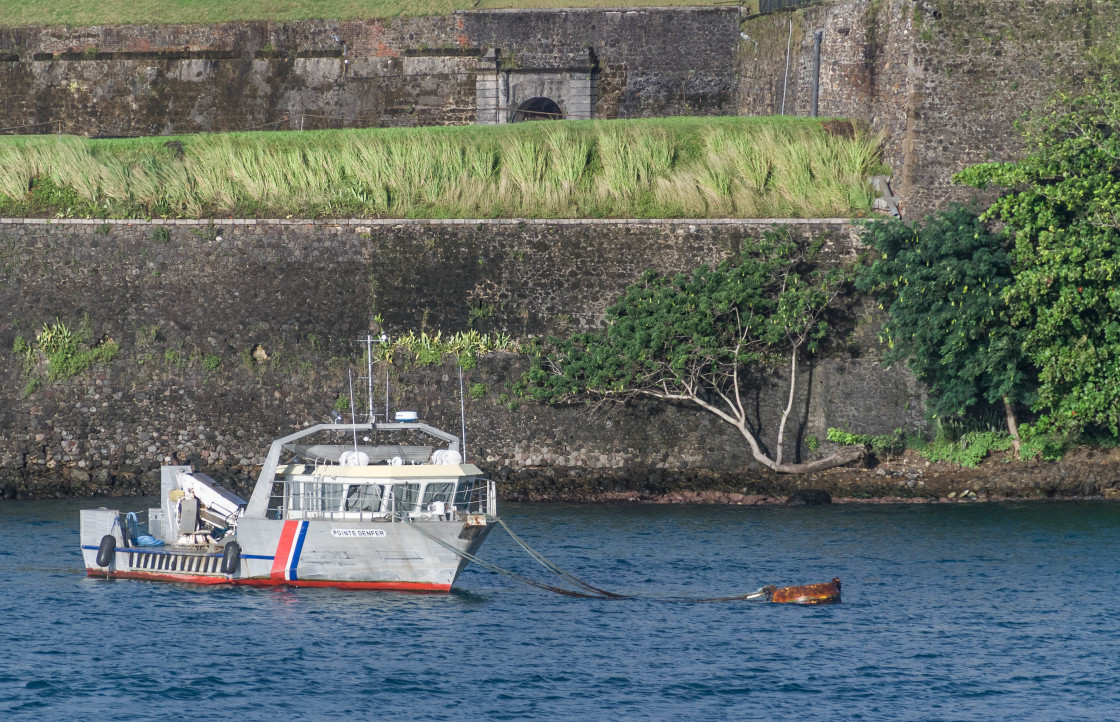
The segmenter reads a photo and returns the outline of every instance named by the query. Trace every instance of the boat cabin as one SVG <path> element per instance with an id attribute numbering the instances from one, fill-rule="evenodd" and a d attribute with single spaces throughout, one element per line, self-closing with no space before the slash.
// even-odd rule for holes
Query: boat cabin
<path id="1" fill-rule="evenodd" d="M 388 521 L 402 519 L 453 518 L 457 515 L 487 513 L 488 483 L 475 475 L 481 473 L 472 465 L 374 466 L 314 466 L 297 464 L 278 468 L 268 508 L 267 519 L 306 520 L 310 519 Z"/>

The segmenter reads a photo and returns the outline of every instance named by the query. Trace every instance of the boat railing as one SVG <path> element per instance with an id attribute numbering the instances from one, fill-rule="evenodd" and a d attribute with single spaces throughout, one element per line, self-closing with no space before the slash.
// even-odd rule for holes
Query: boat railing
<path id="1" fill-rule="evenodd" d="M 272 519 L 390 522 L 447 519 L 455 519 L 469 515 L 497 515 L 496 487 L 494 481 L 478 478 L 466 483 L 460 482 L 452 494 L 440 494 L 432 499 L 416 484 L 397 482 L 385 484 L 352 484 L 301 479 L 275 481 L 265 517 Z"/>

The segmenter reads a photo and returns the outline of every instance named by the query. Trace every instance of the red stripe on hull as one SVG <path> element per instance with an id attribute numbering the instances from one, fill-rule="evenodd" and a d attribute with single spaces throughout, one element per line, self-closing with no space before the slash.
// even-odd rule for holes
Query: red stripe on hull
<path id="1" fill-rule="evenodd" d="M 87 569 L 87 576 L 179 582 L 213 585 L 222 584 L 256 586 L 286 586 L 364 590 L 406 591 L 417 592 L 447 592 L 451 590 L 451 585 L 414 582 L 366 582 L 305 580 L 293 581 L 271 578 L 233 579 L 196 575 L 164 574 L 140 571 L 113 572 L 106 574 L 103 569 Z"/>
<path id="2" fill-rule="evenodd" d="M 284 524 L 277 548 L 275 552 L 273 565 L 271 569 L 270 579 L 283 582 L 288 564 L 294 538 L 299 525 L 298 521 L 287 520 Z"/>
<path id="3" fill-rule="evenodd" d="M 230 584 L 234 582 L 223 576 L 209 576 L 185 574 L 168 574 L 144 571 L 116 571 L 106 574 L 103 569 L 87 569 L 87 575 L 91 577 L 103 577 L 160 581 L 184 582 L 209 585 L 224 584 Z"/>
<path id="4" fill-rule="evenodd" d="M 235 584 L 255 586 L 273 586 L 284 585 L 300 587 L 325 587 L 347 589 L 384 590 L 427 592 L 445 592 L 450 591 L 452 585 L 414 582 L 364 582 L 307 580 L 291 581 L 283 580 L 279 582 L 269 579 L 258 579 L 236 579 Z"/>

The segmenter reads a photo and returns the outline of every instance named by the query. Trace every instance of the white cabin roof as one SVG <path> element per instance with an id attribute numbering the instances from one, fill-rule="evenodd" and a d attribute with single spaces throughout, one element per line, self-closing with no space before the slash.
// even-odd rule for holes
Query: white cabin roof
<path id="1" fill-rule="evenodd" d="M 443 479 L 482 475 L 482 471 L 473 464 L 445 465 L 428 464 L 395 466 L 386 464 L 354 466 L 332 465 L 313 466 L 306 464 L 289 464 L 276 467 L 276 476 L 285 476 L 293 474 L 304 474 L 316 476 L 397 480 Z"/>

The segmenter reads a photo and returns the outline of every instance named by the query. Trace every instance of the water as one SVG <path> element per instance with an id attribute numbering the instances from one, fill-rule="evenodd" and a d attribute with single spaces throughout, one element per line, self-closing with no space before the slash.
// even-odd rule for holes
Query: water
<path id="1" fill-rule="evenodd" d="M 306 589 L 200 588 L 177 584 L 87 579 L 78 552 L 78 509 L 88 501 L 0 503 L 0 717 L 5 719 L 290 718 L 716 718 L 834 716 L 846 719 L 1120 719 L 1119 507 L 1105 502 L 791 508 L 652 506 L 506 505 L 503 516 L 520 535 L 565 569 L 615 591 L 712 596 L 750 591 L 764 583 L 793 584 L 843 578 L 843 605 L 800 607 L 747 602 L 705 604 L 575 599 L 553 595 L 471 567 L 450 595 L 422 595 Z M 485 559 L 530 573 L 533 563 L 498 529 L 483 548 Z"/>

